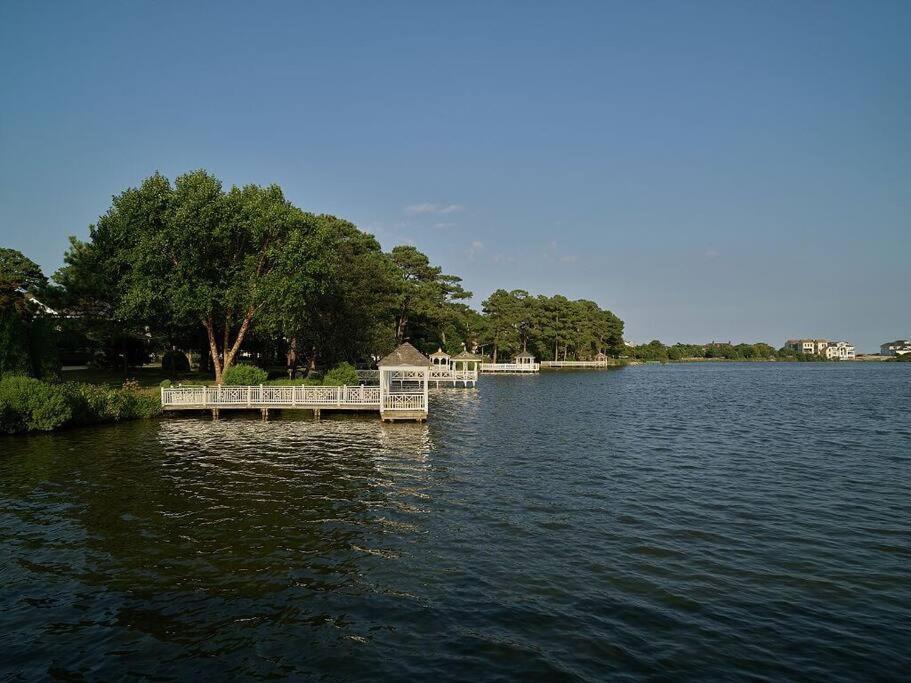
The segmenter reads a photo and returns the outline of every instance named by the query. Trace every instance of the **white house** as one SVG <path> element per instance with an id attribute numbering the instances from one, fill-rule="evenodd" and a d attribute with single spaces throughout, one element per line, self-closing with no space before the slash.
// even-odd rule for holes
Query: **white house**
<path id="1" fill-rule="evenodd" d="M 904 340 L 898 340 L 880 345 L 880 355 L 889 356 L 896 356 L 911 353 L 911 339 Z"/>
<path id="2" fill-rule="evenodd" d="M 851 344 L 845 341 L 828 342 L 828 344 L 822 352 L 827 359 L 852 360 L 855 358 L 855 347 Z"/>

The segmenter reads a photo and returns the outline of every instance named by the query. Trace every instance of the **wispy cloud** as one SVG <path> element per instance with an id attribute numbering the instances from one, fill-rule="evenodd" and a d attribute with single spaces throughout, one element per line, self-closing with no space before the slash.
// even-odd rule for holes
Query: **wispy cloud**
<path id="1" fill-rule="evenodd" d="M 403 210 L 406 214 L 413 215 L 438 214 L 450 214 L 462 211 L 464 206 L 452 203 L 448 204 L 441 204 L 426 202 L 407 206 Z"/>
<path id="2" fill-rule="evenodd" d="M 714 259 L 718 257 L 720 255 L 718 251 L 714 249 L 708 249 L 705 253 L 704 255 L 706 259 Z"/>
<path id="3" fill-rule="evenodd" d="M 545 250 L 545 254 L 548 259 L 562 263 L 568 264 L 571 263 L 575 263 L 579 258 L 573 254 L 562 253 L 557 242 L 555 241 L 551 241 Z"/>
<path id="4" fill-rule="evenodd" d="M 467 252 L 468 258 L 471 260 L 484 249 L 484 244 L 479 240 L 473 240 Z"/>
<path id="5" fill-rule="evenodd" d="M 432 225 L 433 228 L 438 229 L 450 229 L 456 227 L 457 224 L 453 222 L 437 222 Z"/>

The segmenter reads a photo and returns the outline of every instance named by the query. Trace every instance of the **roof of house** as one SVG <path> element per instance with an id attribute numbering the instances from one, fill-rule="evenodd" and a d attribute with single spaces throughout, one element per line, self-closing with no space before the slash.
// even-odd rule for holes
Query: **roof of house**
<path id="1" fill-rule="evenodd" d="M 404 342 L 393 351 L 378 362 L 378 367 L 399 366 L 410 366 L 423 367 L 431 365 L 431 361 L 413 346 L 409 342 Z"/>
<path id="2" fill-rule="evenodd" d="M 880 346 L 900 346 L 911 345 L 911 340 L 896 340 L 891 342 L 886 342 Z"/>

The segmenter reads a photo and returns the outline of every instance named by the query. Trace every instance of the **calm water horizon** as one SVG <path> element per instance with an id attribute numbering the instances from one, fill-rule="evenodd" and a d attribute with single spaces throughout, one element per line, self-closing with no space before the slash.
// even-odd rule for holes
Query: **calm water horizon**
<path id="1" fill-rule="evenodd" d="M 907 679 L 911 657 L 911 364 L 704 363 L 482 378 L 478 390 L 433 390 L 429 424 L 382 424 L 375 416 L 333 417 L 318 422 L 297 413 L 264 424 L 253 414 L 212 422 L 201 416 L 180 416 L 33 436 L 0 438 L 0 676 L 10 679 L 217 678 L 356 680 L 585 680 L 658 678 L 843 681 Z"/>

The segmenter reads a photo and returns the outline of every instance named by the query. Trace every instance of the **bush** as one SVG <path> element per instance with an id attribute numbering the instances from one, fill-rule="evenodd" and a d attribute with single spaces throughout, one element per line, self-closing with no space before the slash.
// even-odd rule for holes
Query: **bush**
<path id="1" fill-rule="evenodd" d="M 162 388 L 169 388 L 173 385 L 172 384 L 171 380 L 167 379 L 160 381 L 159 387 Z"/>
<path id="2" fill-rule="evenodd" d="M 163 372 L 167 373 L 170 377 L 176 377 L 182 374 L 189 374 L 191 370 L 189 361 L 185 353 L 175 350 L 171 350 L 163 353 L 161 365 Z"/>
<path id="3" fill-rule="evenodd" d="M 291 379 L 283 378 L 281 379 L 274 379 L 270 380 L 266 383 L 270 386 L 322 386 L 322 381 L 318 379 L 306 378 Z"/>
<path id="4" fill-rule="evenodd" d="M 63 425 L 71 419 L 73 412 L 65 392 L 60 385 L 48 384 L 32 378 L 13 375 L 0 378 L 0 432 L 13 433 L 28 431 L 50 431 Z"/>
<path id="5" fill-rule="evenodd" d="M 342 386 L 344 385 L 355 386 L 359 384 L 358 376 L 355 368 L 350 363 L 342 362 L 327 372 L 323 379 L 323 384 L 329 386 Z"/>
<path id="6" fill-rule="evenodd" d="M 238 364 L 230 367 L 223 373 L 223 383 L 227 385 L 257 385 L 266 383 L 268 379 L 268 372 L 252 365 Z"/>

